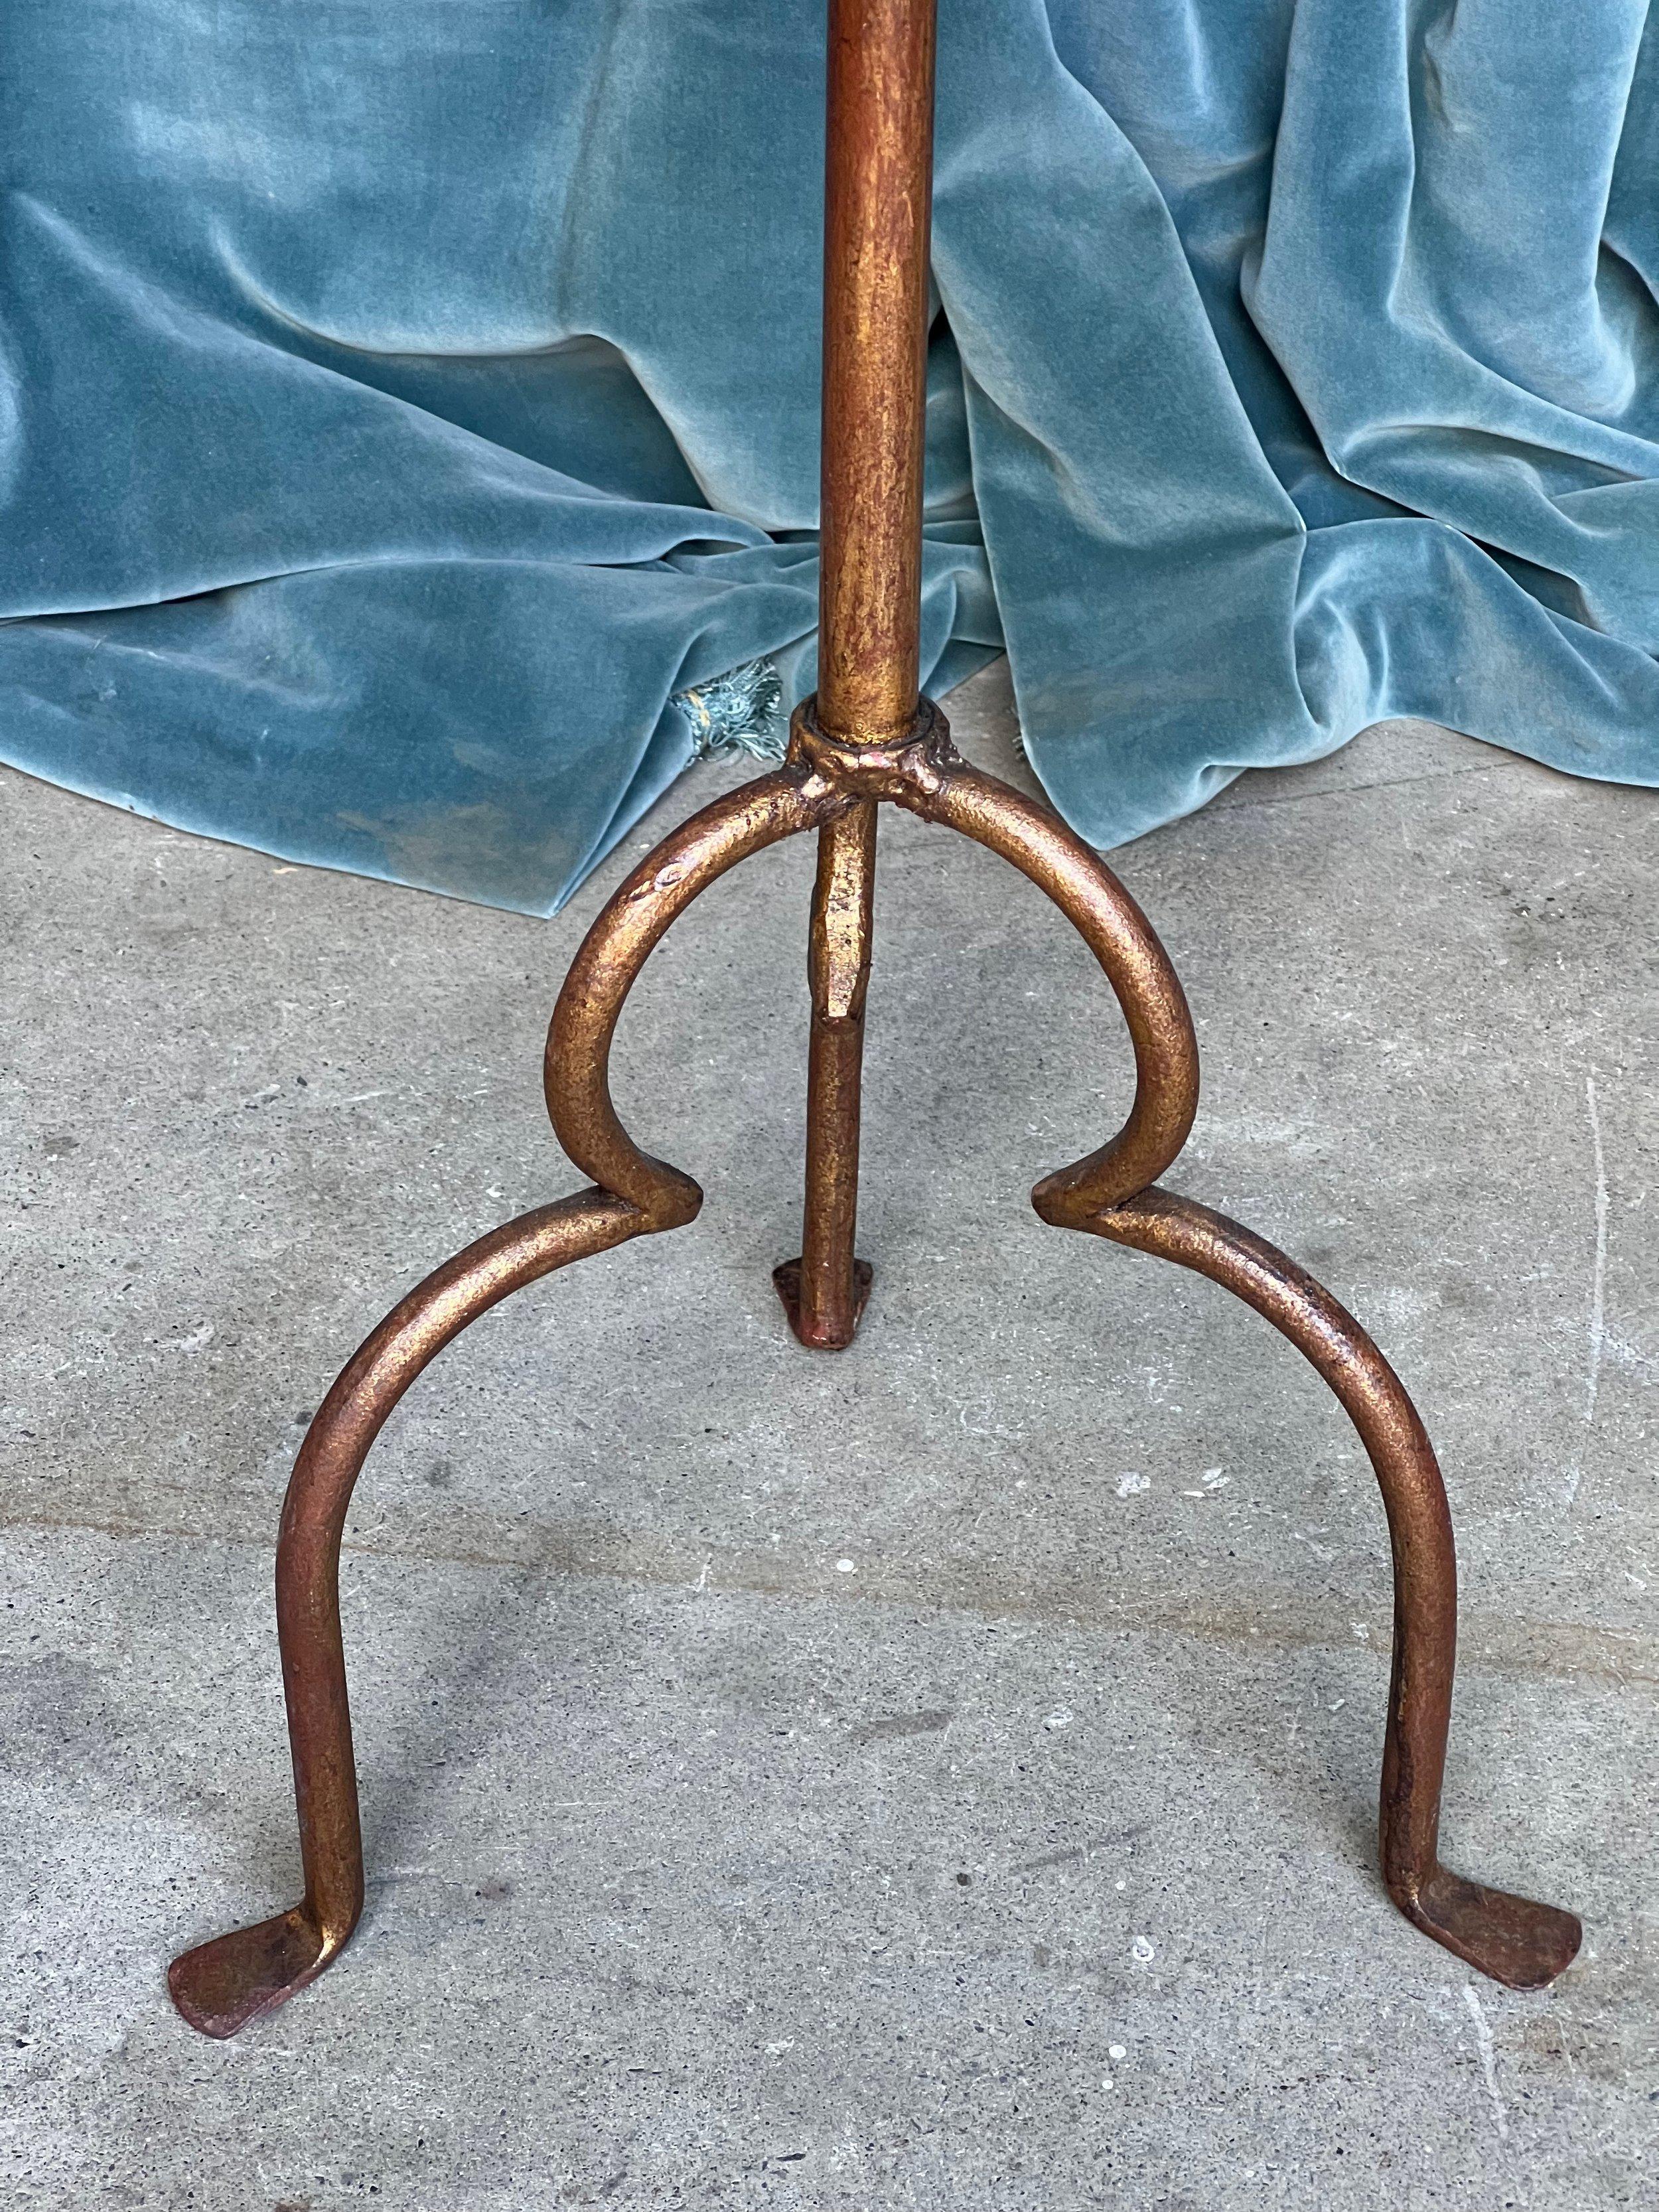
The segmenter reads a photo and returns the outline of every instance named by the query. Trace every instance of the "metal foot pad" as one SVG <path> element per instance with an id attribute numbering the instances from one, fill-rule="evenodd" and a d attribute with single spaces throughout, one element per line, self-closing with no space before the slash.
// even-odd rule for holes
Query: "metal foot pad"
<path id="1" fill-rule="evenodd" d="M 1407 1917 L 1421 1930 L 1487 1976 L 1513 1989 L 1545 1987 L 1564 1971 L 1579 1950 L 1583 1931 L 1579 1919 L 1570 1912 L 1476 1883 L 1440 1867 L 1410 1902 L 1396 1898 Z"/>
<path id="2" fill-rule="evenodd" d="M 232 1931 L 177 1957 L 167 1970 L 169 1988 L 175 2007 L 191 2026 L 216 2039 L 231 2037 L 254 2017 L 270 2010 L 319 1975 L 341 1946 L 327 1944 L 301 1907 L 259 1923 Z"/>
<path id="3" fill-rule="evenodd" d="M 800 1303 L 801 1261 L 798 1257 L 780 1264 L 773 1270 L 773 1281 L 794 1335 L 805 1346 L 818 1349 L 843 1349 L 852 1341 L 868 1301 L 872 1281 L 872 1269 L 869 1262 L 858 1258 L 853 1262 L 854 1295 L 850 1316 L 843 1327 L 837 1327 L 833 1317 L 821 1316 L 804 1327 Z"/>

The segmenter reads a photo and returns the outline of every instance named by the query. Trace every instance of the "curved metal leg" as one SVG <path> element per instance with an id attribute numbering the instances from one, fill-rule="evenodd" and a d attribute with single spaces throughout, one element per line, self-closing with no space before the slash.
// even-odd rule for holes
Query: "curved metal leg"
<path id="1" fill-rule="evenodd" d="M 520 1287 L 577 1259 L 694 1218 L 703 1194 L 689 1176 L 640 1152 L 617 1121 L 607 1087 L 608 1052 L 623 1001 L 647 957 L 678 914 L 714 879 L 748 854 L 845 808 L 846 800 L 820 789 L 805 795 L 802 774 L 786 770 L 727 795 L 682 825 L 627 879 L 592 926 L 564 982 L 550 1034 L 545 1087 L 556 1132 L 577 1164 L 603 1181 L 599 1188 L 532 1212 L 481 1238 L 426 1279 L 378 1327 L 341 1373 L 307 1433 L 286 1494 L 276 1560 L 277 1613 L 306 1887 L 301 1905 L 266 1922 L 228 1934 L 180 1955 L 168 1971 L 173 1999 L 187 2021 L 209 2035 L 226 2038 L 315 1978 L 345 1946 L 361 1913 L 363 1894 L 362 1844 L 337 1595 L 338 1553 L 349 1501 L 369 1449 L 392 1409 L 434 1355 L 475 1318 Z"/>
<path id="2" fill-rule="evenodd" d="M 1042 1218 L 1168 1258 L 1216 1280 L 1267 1316 L 1310 1360 L 1342 1402 L 1364 1443 L 1379 1481 L 1390 1531 L 1395 1590 L 1394 1660 L 1382 1778 L 1381 1863 L 1389 1894 L 1413 1924 L 1492 1978 L 1517 1988 L 1547 1984 L 1572 1960 L 1583 1935 L 1572 1914 L 1466 1881 L 1440 1865 L 1437 1836 L 1455 1665 L 1456 1580 L 1452 1528 L 1443 1482 L 1428 1435 L 1398 1378 L 1358 1323 L 1310 1276 L 1252 1232 L 1154 1182 L 1183 1145 L 1197 1102 L 1198 1060 L 1179 987 L 1151 927 L 1103 862 L 1052 816 L 995 781 L 942 756 L 893 795 L 917 813 L 955 829 L 997 851 L 1052 896 L 1091 945 L 1117 994 L 1134 1042 L 1140 1080 L 1131 1119 L 1113 1142 L 1038 1183 L 1032 1201 Z"/>
<path id="3" fill-rule="evenodd" d="M 1400 1911 L 1419 1929 L 1491 1978 L 1516 1989 L 1543 1986 L 1571 1963 L 1583 1936 L 1573 1914 L 1468 1881 L 1443 1867 L 1437 1855 L 1439 1809 L 1451 1704 L 1455 1644 L 1456 1574 L 1452 1528 L 1443 1481 L 1429 1437 L 1402 1384 L 1361 1326 L 1313 1278 L 1254 1233 L 1203 1206 L 1154 1187 L 1121 1206 L 1081 1217 L 1038 1188 L 1038 1212 L 1057 1225 L 1083 1229 L 1170 1261 L 1211 1278 L 1262 1314 L 1309 1359 L 1343 1405 L 1364 1444 L 1377 1478 L 1389 1527 L 1395 1577 L 1394 1651 L 1381 1784 L 1380 1857 L 1385 1886 Z"/>
<path id="4" fill-rule="evenodd" d="M 226 2038 L 315 1978 L 343 1948 L 356 1924 L 363 1899 L 362 1854 L 337 1589 L 339 1547 L 349 1500 L 368 1453 L 390 1413 L 425 1366 L 476 1318 L 526 1283 L 658 1226 L 627 1202 L 594 1190 L 529 1212 L 482 1238 L 434 1272 L 384 1320 L 343 1370 L 313 1419 L 297 1459 L 283 1506 L 276 1566 L 277 1613 L 305 1881 L 303 1901 L 270 1920 L 225 1935 L 176 1958 L 168 1972 L 171 1995 L 185 2020 L 209 2035 Z"/>

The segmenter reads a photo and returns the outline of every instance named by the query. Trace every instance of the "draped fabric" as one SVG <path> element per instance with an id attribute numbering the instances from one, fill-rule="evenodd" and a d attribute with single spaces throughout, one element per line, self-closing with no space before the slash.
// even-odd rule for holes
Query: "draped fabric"
<path id="1" fill-rule="evenodd" d="M 815 611 L 823 0 L 0 0 L 0 757 L 38 775 L 216 837 L 537 913 L 550 911 L 687 762 L 696 731 L 674 696 L 768 656 L 793 697 L 811 686 Z M 1245 766 L 1312 758 L 1383 716 L 1418 714 L 1583 775 L 1659 781 L 1659 56 L 1637 0 L 942 0 L 922 659 L 938 691 L 1006 644 L 1031 763 L 1071 822 L 1107 848 L 1201 804 Z"/>

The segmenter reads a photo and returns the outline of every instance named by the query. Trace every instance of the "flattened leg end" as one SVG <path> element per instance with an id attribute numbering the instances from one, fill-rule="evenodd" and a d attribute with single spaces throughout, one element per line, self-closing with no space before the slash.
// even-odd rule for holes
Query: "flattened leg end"
<path id="1" fill-rule="evenodd" d="M 168 1967 L 168 1987 L 178 2011 L 191 2026 L 215 2039 L 228 2039 L 256 2017 L 272 2009 L 317 1977 L 343 1947 L 345 1938 L 329 1944 L 301 1905 L 254 1926 L 234 1930 L 178 1956 Z"/>
<path id="2" fill-rule="evenodd" d="M 1393 1893 L 1401 1910 L 1417 1928 L 1491 1978 L 1514 1989 L 1540 1989 L 1553 1981 L 1573 1961 L 1583 1939 L 1582 1923 L 1572 1913 L 1463 1879 L 1449 1869 L 1439 1867 L 1412 1897 Z"/>

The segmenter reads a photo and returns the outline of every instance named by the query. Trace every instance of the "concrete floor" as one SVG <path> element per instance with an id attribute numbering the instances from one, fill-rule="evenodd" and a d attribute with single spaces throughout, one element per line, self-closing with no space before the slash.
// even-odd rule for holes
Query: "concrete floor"
<path id="1" fill-rule="evenodd" d="M 1246 777 L 1211 809 L 1119 856 L 1185 975 L 1207 1061 L 1206 1109 L 1176 1183 L 1240 1215 L 1317 1269 L 1379 1334 L 1440 1442 L 1461 1536 L 1465 1639 L 1445 1822 L 1454 1865 L 1581 1911 L 1587 1948 L 1554 1991 L 1519 1996 L 1479 1980 L 1392 1913 L 1371 1869 L 1389 1599 L 1382 1520 L 1366 1464 L 1334 1404 L 1263 1322 L 1182 1273 L 1037 1224 L 1027 1187 L 1116 1124 L 1128 1058 L 1109 997 L 1056 915 L 985 855 L 899 817 L 884 825 L 861 1244 L 878 1273 L 864 1334 L 840 1359 L 803 1354 L 786 1334 L 768 1271 L 797 1247 L 808 848 L 775 851 L 719 886 L 652 963 L 618 1043 L 616 1093 L 629 1126 L 708 1187 L 696 1228 L 612 1254 L 524 1293 L 453 1347 L 394 1419 L 360 1490 L 343 1578 L 373 1884 L 362 1931 L 324 1982 L 229 2045 L 188 2032 L 162 1986 L 170 1953 L 292 1900 L 297 1877 L 270 1593 L 272 1535 L 291 1451 L 338 1361 L 401 1289 L 481 1228 L 572 1185 L 538 1104 L 540 1038 L 562 964 L 625 862 L 736 769 L 701 769 L 553 925 L 277 864 L 4 775 L 4 1610 L 0 1634 L 6 1932 L 0 2203 L 213 2212 L 544 2212 L 570 2205 L 927 2208 L 927 2212 L 1346 2212 L 1347 2207 L 1580 2212 L 1659 2203 L 1659 1966 L 1651 1910 L 1658 1562 L 1650 1389 L 1656 1358 L 1655 795 L 1577 782 L 1424 726 L 1393 725 L 1311 768 Z M 994 670 L 954 702 L 965 750 L 1008 770 L 1012 713 Z"/>

